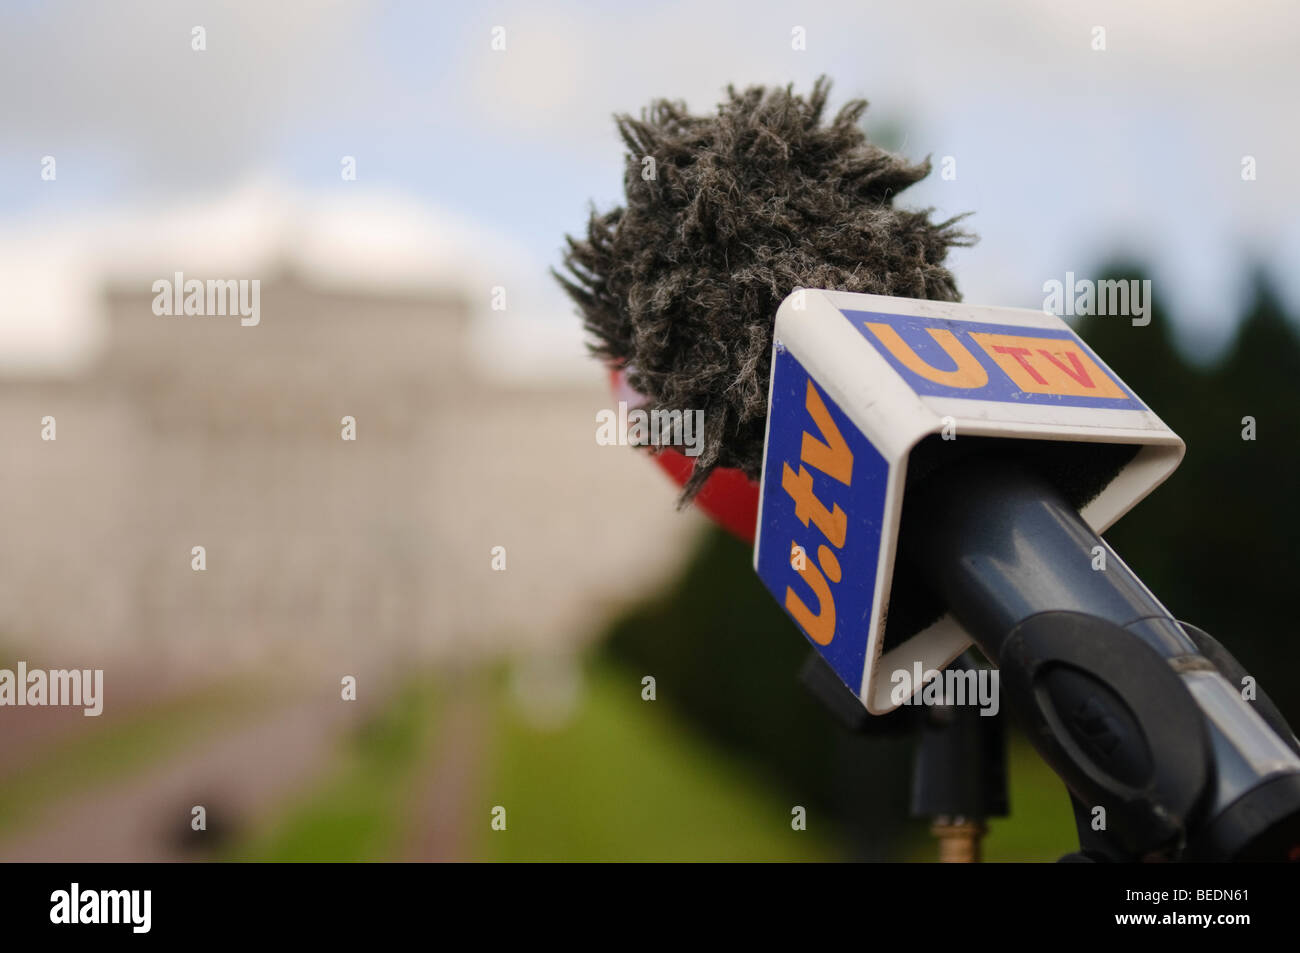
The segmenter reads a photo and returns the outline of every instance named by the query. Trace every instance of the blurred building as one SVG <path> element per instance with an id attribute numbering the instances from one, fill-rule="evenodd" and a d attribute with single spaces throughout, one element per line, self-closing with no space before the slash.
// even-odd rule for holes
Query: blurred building
<path id="1" fill-rule="evenodd" d="M 244 225 L 258 255 L 242 261 L 211 255 L 178 235 L 172 255 L 165 227 L 150 250 L 128 249 L 129 266 L 108 265 L 96 279 L 102 342 L 93 360 L 71 373 L 24 372 L 0 378 L 0 647 L 7 657 L 76 668 L 120 660 L 133 672 L 206 677 L 243 665 L 281 662 L 285 678 L 378 665 L 390 670 L 414 659 L 449 660 L 503 653 L 568 651 L 593 632 L 610 608 L 644 591 L 666 571 L 695 520 L 673 511 L 674 490 L 652 465 L 626 447 L 599 447 L 594 440 L 596 411 L 610 403 L 597 366 L 576 378 L 539 382 L 500 376 L 473 358 L 474 300 L 489 294 L 470 274 L 412 283 L 318 251 L 306 257 L 293 241 L 304 229 L 277 232 L 272 223 L 295 220 L 282 210 L 269 216 L 254 209 Z M 260 324 L 244 327 L 237 316 L 158 316 L 151 283 L 179 269 L 189 278 L 260 279 Z M 437 249 L 407 249 L 410 262 L 432 261 Z M 205 547 L 206 570 L 191 568 L 195 546 Z M 56 440 L 41 439 L 46 417 L 55 418 Z M 492 568 L 496 546 L 505 547 L 505 572 Z M 356 440 L 343 440 L 344 417 L 354 418 Z M 346 231 L 354 210 L 334 224 Z M 219 249 L 233 245 L 227 228 Z"/>

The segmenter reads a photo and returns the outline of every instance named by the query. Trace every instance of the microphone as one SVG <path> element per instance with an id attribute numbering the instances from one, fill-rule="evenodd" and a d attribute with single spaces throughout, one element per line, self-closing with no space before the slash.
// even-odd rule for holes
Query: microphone
<path id="1" fill-rule="evenodd" d="M 949 248 L 974 241 L 957 223 L 893 206 L 897 193 L 929 173 L 870 144 L 857 123 L 867 103 L 854 100 L 823 125 L 829 84 L 822 78 L 806 99 L 785 89 L 731 89 L 714 117 L 692 117 L 681 103 L 656 102 L 638 119 L 618 118 L 627 155 L 626 206 L 592 216 L 585 240 L 569 238 L 561 281 L 581 311 L 593 348 L 655 410 L 704 410 L 704 444 L 693 465 L 665 452 L 658 459 L 683 482 L 682 502 L 699 499 L 735 529 L 753 506 L 754 565 L 762 581 L 836 675 L 872 714 L 887 714 L 924 687 L 915 674 L 943 669 L 973 643 L 998 667 L 1008 706 L 1072 794 L 1084 853 L 1092 860 L 1300 860 L 1300 743 L 1262 691 L 1247 700 L 1242 667 L 1210 635 L 1178 622 L 1099 535 L 1173 472 L 1184 444 L 1062 320 L 1045 312 L 963 305 L 943 260 Z"/>

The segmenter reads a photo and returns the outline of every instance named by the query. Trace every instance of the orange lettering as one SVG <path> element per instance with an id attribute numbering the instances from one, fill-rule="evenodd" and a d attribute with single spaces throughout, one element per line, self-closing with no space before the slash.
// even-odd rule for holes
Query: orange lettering
<path id="1" fill-rule="evenodd" d="M 975 344 L 987 352 L 1015 385 L 1024 393 L 1032 393 L 1124 399 L 1128 396 L 1104 369 L 1091 359 L 1078 342 L 1067 339 L 1045 339 L 1041 337 L 995 333 L 972 332 L 971 337 Z"/>
<path id="2" fill-rule="evenodd" d="M 805 560 L 805 568 L 796 570 L 818 598 L 818 612 L 814 614 L 791 587 L 787 587 L 785 598 L 785 608 L 813 641 L 820 645 L 828 645 L 833 640 L 835 629 L 835 607 L 829 585 L 819 569 L 809 560 Z M 792 547 L 798 545 L 792 541 Z"/>
<path id="3" fill-rule="evenodd" d="M 795 514 L 806 528 L 811 520 L 836 548 L 844 546 L 847 528 L 847 515 L 836 503 L 832 512 L 815 496 L 812 473 L 801 465 L 797 476 L 789 464 L 783 462 L 782 479 L 782 489 L 796 502 Z"/>
<path id="4" fill-rule="evenodd" d="M 909 370 L 933 382 L 948 386 L 969 389 L 984 387 L 988 381 L 987 371 L 974 355 L 960 343 L 952 332 L 944 329 L 926 328 L 929 333 L 956 365 L 953 371 L 938 370 L 920 358 L 892 327 L 883 323 L 865 322 L 866 326 L 896 358 Z"/>
<path id="5" fill-rule="evenodd" d="M 806 431 L 802 435 L 800 458 L 804 462 L 847 486 L 851 484 L 853 455 L 811 380 L 809 378 L 806 394 L 806 407 L 824 440 L 818 440 Z M 803 521 L 807 526 L 806 516 Z"/>

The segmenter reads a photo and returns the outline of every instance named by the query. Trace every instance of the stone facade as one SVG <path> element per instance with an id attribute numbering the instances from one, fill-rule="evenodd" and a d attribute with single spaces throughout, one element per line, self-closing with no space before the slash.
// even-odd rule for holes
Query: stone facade
<path id="1" fill-rule="evenodd" d="M 477 370 L 465 349 L 471 309 L 457 295 L 324 287 L 286 269 L 261 282 L 261 323 L 242 328 L 238 316 L 157 316 L 147 280 L 105 286 L 105 343 L 93 366 L 71 378 L 0 378 L 0 653 L 38 663 L 84 667 L 116 660 L 136 670 L 205 677 L 246 665 L 283 663 L 285 672 L 303 674 L 508 653 L 569 650 L 595 631 L 613 607 L 661 581 L 699 519 L 673 510 L 674 488 L 635 450 L 595 445 L 595 413 L 611 403 L 596 365 L 587 381 L 548 386 L 503 383 Z M 492 571 L 492 547 L 505 546 L 507 569 Z M 57 440 L 41 440 L 42 418 L 55 417 Z M 344 416 L 356 418 L 356 441 L 341 439 Z M 194 546 L 206 547 L 206 570 L 191 569 Z"/>

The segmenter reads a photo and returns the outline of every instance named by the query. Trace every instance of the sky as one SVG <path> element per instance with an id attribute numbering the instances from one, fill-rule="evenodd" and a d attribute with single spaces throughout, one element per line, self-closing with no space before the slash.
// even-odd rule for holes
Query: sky
<path id="1" fill-rule="evenodd" d="M 128 224 L 165 246 L 179 215 L 190 209 L 197 229 L 222 238 L 202 224 L 239 196 L 283 196 L 289 210 L 374 206 L 370 230 L 440 234 L 427 253 L 459 244 L 480 263 L 470 293 L 487 301 L 490 284 L 509 283 L 516 321 L 575 327 L 569 308 L 546 277 L 567 233 L 580 231 L 592 202 L 601 210 L 620 201 L 623 158 L 611 117 L 664 97 L 683 99 L 696 111 L 712 111 L 727 84 L 787 84 L 804 91 L 822 73 L 833 79 L 832 106 L 859 96 L 871 101 L 866 123 L 912 159 L 953 157 L 956 178 L 934 176 L 902 197 L 943 217 L 967 211 L 981 242 L 951 259 L 967 302 L 1041 308 L 1045 284 L 1127 253 L 1149 264 L 1157 302 L 1173 310 L 1185 350 L 1204 359 L 1224 347 L 1245 303 L 1243 280 L 1255 257 L 1266 263 L 1292 308 L 1300 310 L 1300 176 L 1300 127 L 1295 118 L 1300 89 L 1300 4 L 1257 0 L 1250 3 L 913 0 L 909 2 L 603 2 L 373 3 L 360 0 L 62 3 L 2 0 L 0 21 L 0 356 L 34 348 L 47 356 L 86 332 L 86 322 L 67 318 L 88 296 L 59 297 L 62 291 L 93 285 L 91 260 L 110 258 Z M 343 156 L 356 159 L 355 182 L 339 175 Z M 57 179 L 41 179 L 44 156 L 56 157 Z M 192 49 L 194 27 L 203 26 L 206 49 Z M 1241 177 L 1246 156 L 1254 157 L 1255 179 Z"/>

